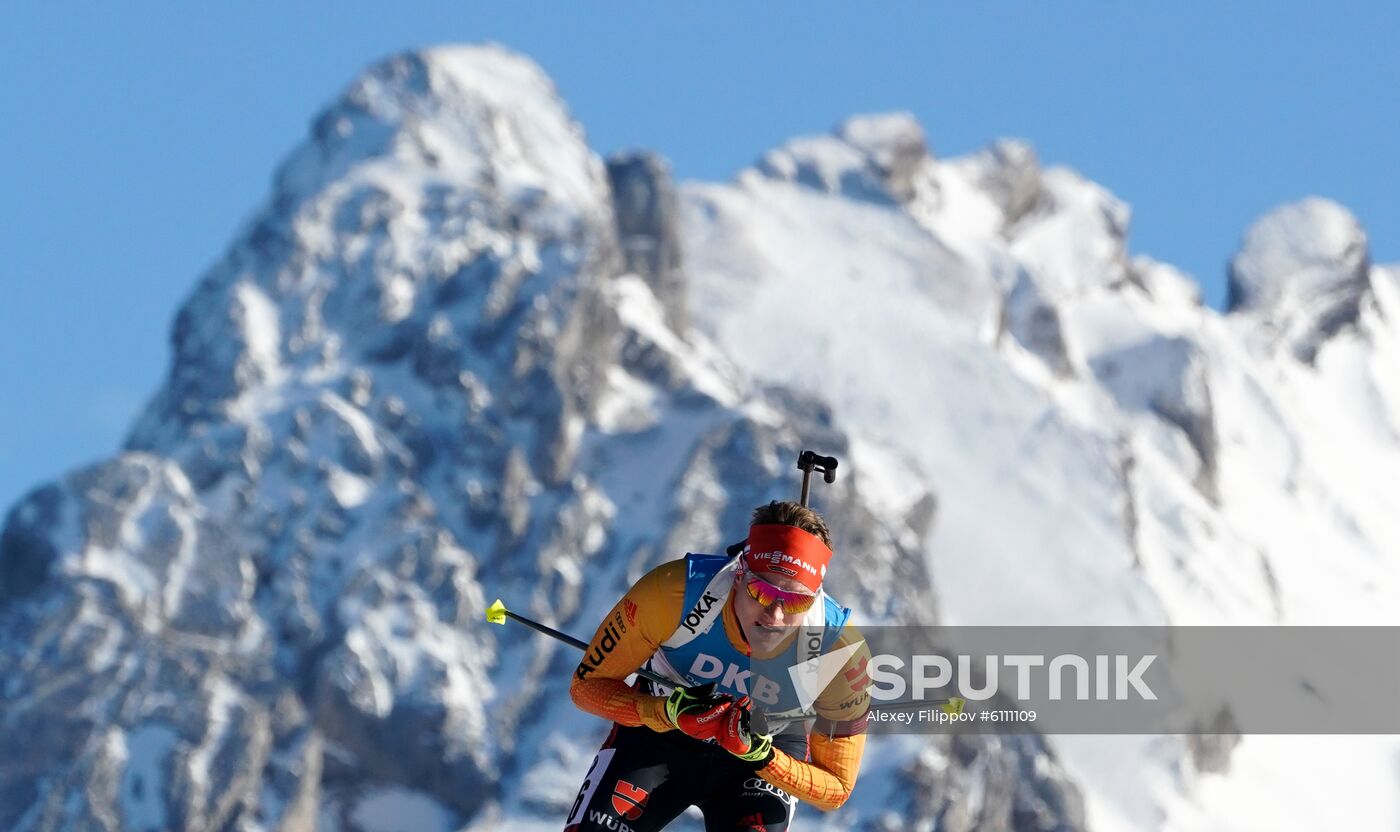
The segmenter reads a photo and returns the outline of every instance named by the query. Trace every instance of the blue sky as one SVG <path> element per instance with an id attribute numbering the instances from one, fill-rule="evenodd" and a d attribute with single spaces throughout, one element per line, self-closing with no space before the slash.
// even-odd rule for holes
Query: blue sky
<path id="1" fill-rule="evenodd" d="M 959 155 L 1004 135 L 1028 139 L 1046 163 L 1071 165 L 1134 206 L 1131 249 L 1175 264 L 1202 281 L 1209 302 L 1221 303 L 1226 262 L 1249 222 L 1276 204 L 1316 193 L 1348 206 L 1370 232 L 1376 261 L 1400 262 L 1400 211 L 1396 149 L 1400 147 L 1400 5 L 1385 3 L 866 3 L 363 3 L 247 2 L 223 4 L 15 2 L 0 16 L 0 392 L 0 512 L 32 486 L 116 451 L 136 412 L 163 380 L 170 323 L 183 298 L 265 196 L 274 166 L 302 137 L 315 114 L 368 63 L 418 45 L 496 40 L 531 56 L 550 74 L 598 152 L 645 146 L 667 155 L 681 179 L 726 179 L 766 149 L 796 135 L 823 131 L 852 113 L 903 109 L 919 117 L 936 155 Z"/>

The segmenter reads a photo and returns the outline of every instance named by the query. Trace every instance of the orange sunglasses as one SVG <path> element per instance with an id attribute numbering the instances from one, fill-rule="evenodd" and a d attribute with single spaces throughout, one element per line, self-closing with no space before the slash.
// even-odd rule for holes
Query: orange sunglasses
<path id="1" fill-rule="evenodd" d="M 777 602 L 785 614 L 796 615 L 804 613 L 811 609 L 817 598 L 815 594 L 811 595 L 784 590 L 755 576 L 750 576 L 746 583 L 748 594 L 762 607 L 766 608 Z"/>

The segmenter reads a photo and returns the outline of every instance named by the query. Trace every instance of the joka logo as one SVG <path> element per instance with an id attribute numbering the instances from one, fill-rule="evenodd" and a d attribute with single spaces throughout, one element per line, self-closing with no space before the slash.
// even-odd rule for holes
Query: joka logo
<path id="1" fill-rule="evenodd" d="M 619 815 L 628 820 L 637 820 L 642 814 L 649 796 L 649 792 L 626 781 L 619 780 L 611 800 L 613 808 Z"/>
<path id="2" fill-rule="evenodd" d="M 705 616 L 719 599 L 707 591 L 703 594 L 681 624 L 693 635 Z"/>
<path id="3" fill-rule="evenodd" d="M 617 627 L 614 623 L 610 622 L 605 627 L 602 638 L 598 640 L 589 653 L 579 665 L 576 671 L 577 678 L 581 680 L 600 666 L 605 656 L 611 653 L 616 647 L 620 638 Z"/>

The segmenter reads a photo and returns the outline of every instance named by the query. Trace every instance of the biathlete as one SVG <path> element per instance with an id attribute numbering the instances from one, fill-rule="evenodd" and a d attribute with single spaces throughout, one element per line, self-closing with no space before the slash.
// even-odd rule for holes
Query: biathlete
<path id="1" fill-rule="evenodd" d="M 661 829 L 692 804 L 703 812 L 707 830 L 788 830 L 797 800 L 828 811 L 844 804 L 855 787 L 864 747 L 870 681 L 865 671 L 869 653 L 856 629 L 846 623 L 850 612 L 824 593 L 822 584 L 832 554 L 829 530 L 819 514 L 798 502 L 774 502 L 755 509 L 745 547 L 738 557 L 691 554 L 653 569 L 633 585 L 599 625 L 571 682 L 570 695 L 580 709 L 615 722 L 587 774 L 566 823 L 565 831 L 647 832 Z M 850 653 L 831 684 L 804 703 L 794 688 L 751 672 L 750 659 L 780 658 L 782 668 L 839 651 Z M 771 734 L 759 734 L 751 725 L 751 707 L 770 712 L 798 711 L 810 704 L 815 718 L 770 726 Z M 642 666 L 676 682 L 670 691 L 640 678 L 630 687 L 625 680 Z"/>

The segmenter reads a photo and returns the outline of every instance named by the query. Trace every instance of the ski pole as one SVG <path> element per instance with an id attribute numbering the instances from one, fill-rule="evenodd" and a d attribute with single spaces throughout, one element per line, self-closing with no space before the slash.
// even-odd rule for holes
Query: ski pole
<path id="1" fill-rule="evenodd" d="M 803 477 L 800 496 L 801 505 L 806 506 L 808 502 L 810 477 L 814 470 L 822 472 L 824 481 L 828 484 L 834 483 L 838 462 L 835 457 L 819 455 L 810 450 L 803 450 L 800 454 L 797 463 L 797 468 L 803 472 Z"/>
<path id="2" fill-rule="evenodd" d="M 486 611 L 486 618 L 489 623 L 504 625 L 509 618 L 564 643 L 584 651 L 588 650 L 588 644 L 576 638 L 509 610 L 499 598 Z M 634 673 L 654 683 L 670 687 L 676 687 L 678 683 L 645 668 L 638 668 Z"/>

